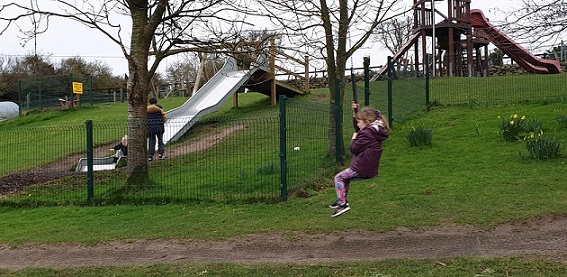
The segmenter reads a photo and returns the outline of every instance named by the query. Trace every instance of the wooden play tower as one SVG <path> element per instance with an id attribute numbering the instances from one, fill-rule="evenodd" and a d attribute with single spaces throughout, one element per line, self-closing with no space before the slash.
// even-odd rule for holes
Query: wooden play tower
<path id="1" fill-rule="evenodd" d="M 414 68 L 419 71 L 425 72 L 426 65 L 433 76 L 466 76 L 485 75 L 487 62 L 489 40 L 483 37 L 478 38 L 474 36 L 470 5 L 471 0 L 414 0 L 413 9 L 413 21 L 412 34 L 408 40 L 393 57 L 394 62 L 399 60 L 406 52 L 413 48 L 414 52 Z M 446 2 L 447 10 L 445 14 L 435 7 L 435 2 Z M 376 76 L 385 74 L 387 67 L 382 67 Z M 484 47 L 484 59 L 480 52 L 481 47 Z M 428 50 L 428 44 L 433 44 L 434 40 L 435 46 Z M 443 19 L 439 23 L 438 19 Z"/>
<path id="2" fill-rule="evenodd" d="M 398 62 L 402 56 L 413 48 L 414 54 L 413 64 L 416 71 L 425 72 L 426 67 L 432 76 L 487 76 L 488 61 L 489 57 L 488 50 L 489 43 L 493 44 L 520 66 L 529 73 L 546 74 L 556 74 L 563 71 L 559 61 L 544 59 L 536 56 L 509 37 L 496 27 L 490 23 L 481 10 L 471 10 L 471 0 L 413 0 L 413 19 L 412 34 L 406 42 L 393 57 L 393 62 Z M 446 13 L 441 12 L 435 5 L 438 1 L 447 6 Z M 386 73 L 388 67 L 382 67 L 374 79 Z"/>
<path id="3" fill-rule="evenodd" d="M 397 62 L 402 56 L 413 48 L 414 54 L 413 64 L 416 71 L 425 72 L 427 67 L 432 76 L 476 76 L 485 75 L 487 62 L 489 40 L 485 38 L 476 38 L 474 34 L 470 8 L 471 0 L 413 0 L 413 19 L 412 34 L 406 42 L 393 57 L 393 61 Z M 447 5 L 446 13 L 441 12 L 440 8 L 434 6 L 437 1 Z M 382 67 L 376 75 L 382 75 L 386 73 L 387 67 Z M 480 51 L 481 47 L 484 47 L 484 59 Z"/>
<path id="4" fill-rule="evenodd" d="M 442 13 L 435 6 L 435 2 L 442 2 L 439 0 L 414 0 L 413 11 L 413 35 L 414 56 L 422 59 L 415 58 L 416 68 L 420 68 L 420 65 L 429 65 L 430 71 L 436 76 L 473 76 L 482 72 L 485 67 L 480 52 L 481 47 L 488 45 L 489 41 L 485 39 L 478 39 L 473 36 L 473 28 L 470 13 L 470 8 L 471 0 L 450 0 L 444 1 L 447 5 L 447 9 L 446 14 Z M 427 53 L 427 37 L 436 38 L 430 40 L 435 42 L 435 53 L 432 55 Z M 419 46 L 419 41 L 421 41 L 421 49 Z M 439 23 L 436 19 L 442 19 Z"/>

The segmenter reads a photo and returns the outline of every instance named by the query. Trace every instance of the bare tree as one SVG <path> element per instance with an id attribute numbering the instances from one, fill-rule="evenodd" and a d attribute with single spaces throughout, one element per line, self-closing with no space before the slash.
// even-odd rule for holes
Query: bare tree
<path id="1" fill-rule="evenodd" d="M 379 25 L 375 32 L 376 40 L 386 49 L 390 51 L 392 55 L 395 55 L 409 39 L 412 33 L 413 25 L 413 21 L 412 17 L 407 16 L 403 17 L 394 18 Z"/>
<path id="2" fill-rule="evenodd" d="M 517 6 L 521 7 L 511 12 L 506 12 L 505 22 L 502 27 L 510 32 L 515 34 L 519 40 L 524 40 L 530 43 L 543 44 L 550 43 L 554 45 L 567 35 L 567 1 L 543 0 L 523 0 Z"/>
<path id="3" fill-rule="evenodd" d="M 404 44 L 408 42 L 413 31 L 413 18 L 409 16 L 399 17 L 389 20 L 378 26 L 375 35 L 378 42 L 394 56 L 401 50 Z M 410 51 L 406 51 L 403 57 L 397 61 L 397 72 L 399 72 L 402 65 L 400 62 L 404 63 L 404 70 L 406 65 L 411 64 L 408 59 L 410 55 Z"/>
<path id="4" fill-rule="evenodd" d="M 19 92 L 19 80 L 24 79 L 41 76 L 45 76 L 54 75 L 57 70 L 54 64 L 53 64 L 49 55 L 39 54 L 28 54 L 21 57 L 13 57 L 4 59 L 0 62 L 1 66 L 0 71 L 0 97 L 13 101 L 17 101 Z"/>
<path id="5" fill-rule="evenodd" d="M 345 71 L 347 62 L 356 50 L 362 47 L 373 33 L 377 26 L 397 15 L 397 4 L 403 2 L 399 0 L 369 0 L 351 1 L 345 0 L 329 1 L 325 0 L 313 1 L 291 0 L 286 1 L 272 0 L 259 1 L 273 22 L 284 27 L 283 32 L 290 37 L 301 37 L 297 39 L 289 39 L 295 42 L 294 49 L 305 49 L 315 60 L 323 58 L 325 61 L 329 80 L 330 108 L 333 112 L 337 100 L 340 107 L 338 112 L 342 112 L 342 105 L 344 97 Z M 338 143 L 340 154 L 344 154 L 344 142 L 341 135 L 339 142 L 335 139 L 337 132 L 342 131 L 342 120 L 338 122 L 340 130 L 336 128 L 334 113 L 330 114 L 329 143 L 329 156 L 335 156 Z M 339 79 L 340 99 L 333 97 L 336 86 L 334 81 Z"/>
<path id="6" fill-rule="evenodd" d="M 169 84 L 177 84 L 186 83 L 189 88 L 192 86 L 188 84 L 193 84 L 193 89 L 194 91 L 201 87 L 205 83 L 223 66 L 223 60 L 218 55 L 203 53 L 197 53 L 184 55 L 182 59 L 167 66 L 166 71 L 166 79 Z"/>
<path id="7" fill-rule="evenodd" d="M 190 43 L 194 45 L 221 44 L 234 40 L 236 32 L 220 32 L 219 30 L 228 30 L 243 23 L 242 13 L 246 13 L 246 8 L 237 6 L 238 1 L 206 0 L 173 1 L 169 0 L 112 0 L 90 1 L 62 0 L 29 0 L 29 2 L 19 1 L 0 5 L 0 23 L 5 23 L 0 31 L 0 35 L 12 25 L 17 25 L 19 20 L 33 18 L 33 29 L 26 33 L 30 39 L 48 30 L 50 17 L 65 18 L 101 32 L 119 47 L 128 62 L 128 72 L 127 89 L 129 96 L 128 119 L 129 149 L 128 176 L 125 184 L 134 186 L 146 184 L 149 178 L 148 172 L 146 136 L 146 108 L 152 77 L 163 59 L 174 54 L 189 51 L 185 46 Z M 211 33 L 216 35 L 202 38 Z M 181 44 L 186 48 L 178 48 Z"/>
<path id="8" fill-rule="evenodd" d="M 93 84 L 92 82 L 93 89 L 108 88 L 116 88 L 121 86 L 123 80 L 118 76 L 112 76 L 112 69 L 109 65 L 102 61 L 96 60 L 92 62 L 87 61 L 81 57 L 75 56 L 76 57 L 64 58 L 56 66 L 56 74 L 75 74 L 82 76 L 90 75 L 93 79 Z"/>

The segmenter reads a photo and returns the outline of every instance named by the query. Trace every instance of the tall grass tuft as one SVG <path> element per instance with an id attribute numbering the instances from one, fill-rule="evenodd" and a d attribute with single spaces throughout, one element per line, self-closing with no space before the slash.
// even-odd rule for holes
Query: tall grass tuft
<path id="1" fill-rule="evenodd" d="M 255 173 L 259 175 L 267 175 L 279 173 L 280 169 L 280 167 L 278 164 L 272 163 L 272 164 L 261 166 L 257 168 L 256 167 Z"/>
<path id="2" fill-rule="evenodd" d="M 556 121 L 560 127 L 560 128 L 567 129 L 567 114 L 562 114 L 557 116 Z"/>
<path id="3" fill-rule="evenodd" d="M 432 134 L 432 130 L 427 128 L 424 126 L 414 127 L 410 131 L 407 136 L 408 142 L 411 147 L 413 147 L 426 146 L 431 145 L 433 136 Z"/>
<path id="4" fill-rule="evenodd" d="M 524 121 L 523 128 L 526 134 L 534 133 L 538 133 L 543 130 L 543 125 L 542 121 L 536 118 L 529 118 Z"/>
<path id="5" fill-rule="evenodd" d="M 526 139 L 526 148 L 528 152 L 528 157 L 533 159 L 542 160 L 546 160 L 553 159 L 561 157 L 561 146 L 559 141 L 555 137 L 549 138 L 543 137 L 543 131 L 539 131 L 539 133 L 531 133 Z"/>

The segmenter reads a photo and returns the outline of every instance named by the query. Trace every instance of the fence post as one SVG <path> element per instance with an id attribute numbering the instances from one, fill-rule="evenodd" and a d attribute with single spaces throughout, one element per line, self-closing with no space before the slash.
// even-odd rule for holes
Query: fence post
<path id="1" fill-rule="evenodd" d="M 89 89 L 89 104 L 93 105 L 93 92 L 92 87 L 93 83 L 92 76 L 93 75 L 89 74 L 86 76 L 88 77 Z"/>
<path id="2" fill-rule="evenodd" d="M 66 101 L 65 103 L 69 105 L 67 105 L 67 108 L 70 108 L 75 106 L 74 99 L 74 90 L 73 86 L 74 78 L 73 73 L 70 73 L 69 77 L 70 79 L 70 93 L 70 97 L 69 97 L 71 102 Z M 68 100 L 66 96 L 65 99 L 66 100 Z M 71 104 L 68 104 L 69 102 Z"/>
<path id="3" fill-rule="evenodd" d="M 393 115 L 393 104 L 392 106 L 393 98 L 392 100 L 393 92 L 392 94 L 393 86 L 393 72 L 392 74 L 393 68 L 393 64 L 392 57 L 388 56 L 388 85 L 388 118 L 389 124 L 393 129 L 393 122 L 394 118 Z"/>
<path id="4" fill-rule="evenodd" d="M 94 197 L 94 190 L 93 155 L 93 124 L 92 120 L 86 120 L 87 152 L 87 202 L 90 203 Z"/>
<path id="5" fill-rule="evenodd" d="M 19 115 L 23 114 L 22 113 L 23 107 L 22 98 L 23 100 L 22 89 L 22 81 L 20 80 L 18 80 L 18 99 L 19 111 Z"/>
<path id="6" fill-rule="evenodd" d="M 288 200 L 287 185 L 287 139 L 287 133 L 286 110 L 286 103 L 285 105 L 286 95 L 279 95 L 279 110 L 280 124 L 280 192 L 282 201 L 285 202 Z"/>
<path id="7" fill-rule="evenodd" d="M 430 110 L 430 74 L 429 69 L 430 68 L 426 67 L 425 82 L 426 82 L 425 87 L 426 96 L 425 94 L 426 100 L 426 106 L 427 110 Z"/>
<path id="8" fill-rule="evenodd" d="M 370 88 L 369 84 L 370 76 L 369 77 L 370 71 L 369 67 L 370 65 L 370 59 L 369 57 L 365 57 L 363 58 L 364 76 L 364 87 L 365 85 L 364 93 L 365 95 L 364 100 L 364 104 L 365 106 L 369 106 L 370 105 L 369 101 L 370 103 L 369 97 L 370 99 Z"/>
<path id="9" fill-rule="evenodd" d="M 38 99 L 38 107 L 41 108 L 45 106 L 48 106 L 48 104 L 44 105 L 41 103 L 43 103 L 42 100 L 42 85 L 40 81 L 38 84 L 38 90 L 39 94 Z M 30 99 L 31 102 L 33 100 L 33 96 L 31 96 Z"/>
<path id="10" fill-rule="evenodd" d="M 127 89 L 126 84 L 124 84 L 121 91 L 121 101 L 122 103 L 125 102 L 125 101 L 127 97 Z"/>

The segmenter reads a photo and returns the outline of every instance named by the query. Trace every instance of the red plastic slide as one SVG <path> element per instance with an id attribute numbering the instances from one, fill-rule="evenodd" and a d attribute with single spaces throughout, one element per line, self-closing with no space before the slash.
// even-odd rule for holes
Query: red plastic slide
<path id="1" fill-rule="evenodd" d="M 481 10 L 477 9 L 473 9 L 471 12 L 471 16 L 472 26 L 475 28 L 481 28 L 481 31 L 486 34 L 489 40 L 497 47 L 510 57 L 524 69 L 530 73 L 549 74 L 556 74 L 562 72 L 559 61 L 543 59 L 535 56 L 503 33 L 491 24 L 487 18 L 486 18 Z"/>

